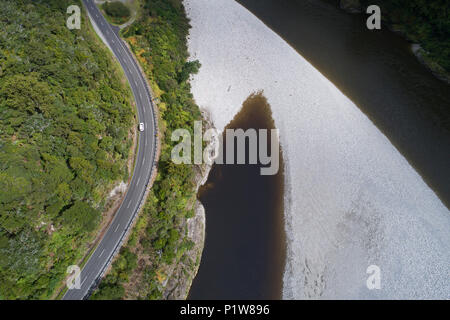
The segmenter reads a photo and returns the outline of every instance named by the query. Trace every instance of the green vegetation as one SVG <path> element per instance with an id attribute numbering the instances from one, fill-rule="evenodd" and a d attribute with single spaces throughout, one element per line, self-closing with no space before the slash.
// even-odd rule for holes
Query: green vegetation
<path id="1" fill-rule="evenodd" d="M 195 199 L 194 186 L 194 167 L 190 165 L 174 165 L 170 159 L 170 152 L 175 143 L 170 140 L 172 131 L 178 128 L 192 128 L 194 120 L 201 120 L 201 113 L 193 101 L 188 80 L 189 74 L 197 71 L 200 66 L 198 62 L 187 62 L 188 55 L 186 41 L 189 25 L 181 0 L 146 0 L 142 10 L 141 19 L 129 27 L 124 33 L 148 77 L 155 93 L 160 99 L 160 127 L 163 135 L 162 146 L 157 178 L 149 194 L 147 202 L 126 246 L 122 250 L 111 271 L 102 282 L 91 299 L 109 299 L 130 298 L 157 299 L 163 297 L 162 284 L 167 278 L 166 273 L 168 266 L 180 263 L 193 268 L 198 261 L 194 261 L 185 253 L 195 245 L 186 236 L 186 218 L 192 215 L 192 204 Z"/>
<path id="2" fill-rule="evenodd" d="M 130 12 L 129 8 L 119 1 L 115 2 L 105 2 L 102 6 L 102 7 L 108 15 L 112 16 L 113 17 L 128 17 L 130 16 Z"/>
<path id="3" fill-rule="evenodd" d="M 134 114 L 131 105 L 131 92 L 122 80 L 123 75 L 109 52 L 101 43 L 83 15 L 81 30 L 70 30 L 66 27 L 67 7 L 72 4 L 82 5 L 80 0 L 20 0 L 16 1 L 0 0 L 0 289 L 0 299 L 49 299 L 63 283 L 67 267 L 80 261 L 95 235 L 108 194 L 114 184 L 128 177 L 127 161 L 132 143 L 129 138 Z"/>
<path id="4" fill-rule="evenodd" d="M 116 2 L 106 2 L 101 5 L 101 7 L 104 11 L 109 17 L 112 23 L 116 24 L 120 24 L 124 23 L 130 18 L 131 12 L 129 8 L 126 5 L 119 1 L 114 1 Z"/>
<path id="5" fill-rule="evenodd" d="M 425 51 L 425 58 L 442 67 L 447 73 L 450 72 L 450 2 L 445 0 L 362 0 L 361 3 L 366 7 L 373 4 L 380 6 L 383 19 L 396 30 L 402 32 L 410 40 L 420 44 Z"/>

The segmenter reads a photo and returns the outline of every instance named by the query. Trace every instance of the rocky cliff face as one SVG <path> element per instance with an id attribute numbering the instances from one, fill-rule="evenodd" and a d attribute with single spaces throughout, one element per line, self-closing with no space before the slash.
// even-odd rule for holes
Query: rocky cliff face
<path id="1" fill-rule="evenodd" d="M 195 200 L 192 206 L 194 210 L 194 216 L 186 220 L 187 237 L 194 242 L 194 246 L 187 253 L 190 259 L 186 260 L 182 260 L 175 264 L 169 267 L 167 280 L 164 284 L 164 290 L 163 299 L 176 300 L 186 299 L 189 293 L 190 288 L 199 268 L 205 239 L 205 209 L 199 200 Z M 207 164 L 195 165 L 195 177 L 196 193 L 203 184 L 206 183 L 212 165 Z M 203 110 L 202 113 L 206 130 L 213 127 L 210 117 L 207 111 Z"/>
<path id="2" fill-rule="evenodd" d="M 194 242 L 193 248 L 186 253 L 191 258 L 188 260 L 182 260 L 175 264 L 171 265 L 168 269 L 169 274 L 166 283 L 163 283 L 165 287 L 163 297 L 169 300 L 181 300 L 187 298 L 193 280 L 198 272 L 205 239 L 205 211 L 203 205 L 197 200 L 194 204 L 194 210 L 195 214 L 193 217 L 186 220 L 187 234 L 190 240 Z M 196 175 L 196 180 L 199 188 L 208 175 L 210 167 L 205 166 L 203 167 L 198 167 L 198 172 Z"/>

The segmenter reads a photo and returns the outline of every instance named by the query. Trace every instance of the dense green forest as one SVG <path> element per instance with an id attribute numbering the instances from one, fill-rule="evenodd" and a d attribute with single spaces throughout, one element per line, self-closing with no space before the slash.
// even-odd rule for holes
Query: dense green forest
<path id="1" fill-rule="evenodd" d="M 108 15 L 112 16 L 113 17 L 128 17 L 130 16 L 130 12 L 129 8 L 119 1 L 114 1 L 116 2 L 105 2 L 102 6 L 102 7 Z"/>
<path id="2" fill-rule="evenodd" d="M 364 7 L 372 4 L 381 6 L 382 18 L 396 30 L 401 31 L 410 40 L 420 44 L 425 51 L 425 58 L 428 58 L 428 64 L 437 72 L 440 65 L 446 72 L 450 72 L 450 2 L 445 0 L 360 0 Z M 433 65 L 433 63 L 438 64 L 439 66 Z"/>
<path id="3" fill-rule="evenodd" d="M 116 2 L 106 2 L 101 5 L 101 9 L 104 11 L 111 21 L 112 23 L 116 24 L 120 24 L 124 23 L 130 18 L 131 12 L 131 11 L 126 5 L 119 1 L 114 1 Z"/>
<path id="4" fill-rule="evenodd" d="M 114 263 L 111 271 L 101 283 L 99 288 L 91 298 L 96 299 L 118 299 L 123 298 L 158 299 L 163 297 L 163 284 L 167 279 L 166 266 L 181 263 L 188 268 L 193 268 L 199 261 L 185 253 L 192 248 L 193 244 L 186 236 L 186 218 L 193 215 L 192 204 L 195 199 L 194 184 L 194 165 L 175 165 L 170 159 L 170 152 L 175 143 L 170 140 L 171 132 L 178 128 L 192 128 L 194 120 L 201 119 L 201 113 L 193 101 L 188 80 L 189 74 L 197 72 L 200 66 L 198 61 L 187 62 L 188 54 L 186 43 L 186 38 L 190 27 L 181 0 L 146 0 L 142 8 L 141 19 L 124 31 L 123 36 L 127 39 L 146 73 L 155 93 L 160 99 L 159 107 L 161 120 L 160 127 L 163 136 L 162 149 L 157 178 L 149 194 L 146 205 L 131 235 L 127 245 L 123 247 L 118 258 Z"/>
<path id="5" fill-rule="evenodd" d="M 82 7 L 80 0 L 0 0 L 0 299 L 39 299 L 51 297 L 62 284 L 68 265 L 77 264 L 86 252 L 88 243 L 95 235 L 108 194 L 115 183 L 128 179 L 127 161 L 132 143 L 130 137 L 134 115 L 130 90 L 123 80 L 123 74 L 109 52 L 101 43 L 83 13 L 81 30 L 70 30 L 66 27 L 67 9 L 72 3 Z"/>

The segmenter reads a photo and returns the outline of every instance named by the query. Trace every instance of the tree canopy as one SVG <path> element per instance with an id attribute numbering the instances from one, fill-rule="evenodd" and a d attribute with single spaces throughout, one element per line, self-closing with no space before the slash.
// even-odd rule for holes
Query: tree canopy
<path id="1" fill-rule="evenodd" d="M 448 72 L 450 72 L 450 2 L 445 0 L 364 0 L 360 1 L 366 6 L 371 5 L 376 5 L 380 6 L 383 18 L 396 28 L 406 34 L 409 39 L 422 45 L 431 59 L 436 62 Z"/>
<path id="2" fill-rule="evenodd" d="M 116 1 L 112 2 L 106 2 L 103 4 L 103 8 L 107 14 L 113 17 L 129 17 L 130 15 L 130 9 L 120 1 Z"/>
<path id="3" fill-rule="evenodd" d="M 83 255 L 97 227 L 108 193 L 114 184 L 128 178 L 127 162 L 131 143 L 129 136 L 134 114 L 130 90 L 123 80 L 123 75 L 107 49 L 102 44 L 83 15 L 81 30 L 70 30 L 66 27 L 67 7 L 73 4 L 82 5 L 80 0 L 22 0 L 18 1 L 0 0 L 0 288 L 0 299 L 49 298 L 62 282 L 68 265 L 76 264 Z"/>

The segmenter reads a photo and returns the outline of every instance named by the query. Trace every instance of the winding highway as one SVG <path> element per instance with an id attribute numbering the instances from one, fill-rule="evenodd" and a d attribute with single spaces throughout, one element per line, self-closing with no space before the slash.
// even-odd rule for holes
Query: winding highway
<path id="1" fill-rule="evenodd" d="M 134 172 L 128 190 L 120 207 L 96 248 L 81 271 L 80 277 L 81 289 L 68 289 L 62 299 L 67 300 L 77 300 L 86 299 L 98 284 L 113 258 L 120 248 L 125 237 L 138 213 L 143 202 L 155 163 L 157 138 L 156 120 L 153 103 L 145 79 L 131 53 L 118 34 L 118 28 L 110 25 L 102 15 L 93 0 L 82 0 L 97 33 L 102 33 L 103 39 L 115 55 L 123 69 L 131 87 L 136 103 L 139 122 L 144 124 L 144 131 L 139 132 L 139 143 L 135 163 Z"/>

